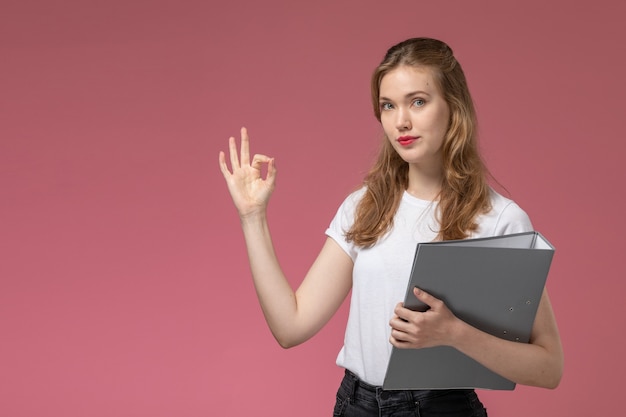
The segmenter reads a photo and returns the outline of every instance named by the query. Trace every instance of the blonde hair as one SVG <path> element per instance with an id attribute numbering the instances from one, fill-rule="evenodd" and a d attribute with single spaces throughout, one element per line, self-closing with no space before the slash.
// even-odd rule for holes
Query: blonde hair
<path id="1" fill-rule="evenodd" d="M 412 38 L 391 47 L 372 75 L 371 84 L 372 102 L 376 119 L 381 120 L 379 97 L 381 79 L 391 70 L 403 65 L 431 69 L 435 81 L 449 107 L 450 115 L 449 125 L 442 147 L 443 170 L 444 174 L 438 201 L 437 217 L 440 227 L 437 240 L 464 239 L 477 228 L 475 220 L 478 215 L 490 210 L 489 187 L 487 181 L 487 172 L 479 153 L 477 143 L 477 124 L 475 110 L 463 71 L 449 46 L 441 41 L 429 38 Z M 347 239 L 362 247 L 370 247 L 393 226 L 393 220 L 403 194 L 408 186 L 408 164 L 397 153 L 385 137 L 376 162 L 363 180 L 367 190 L 356 208 L 355 222 L 346 235 Z"/>

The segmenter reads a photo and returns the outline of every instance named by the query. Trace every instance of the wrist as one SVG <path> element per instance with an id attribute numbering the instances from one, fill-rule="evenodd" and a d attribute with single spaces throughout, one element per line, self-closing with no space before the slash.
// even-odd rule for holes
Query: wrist
<path id="1" fill-rule="evenodd" d="M 265 222 L 266 218 L 266 213 L 265 209 L 261 209 L 246 213 L 239 213 L 240 221 L 242 225 L 252 225 Z"/>
<path id="2" fill-rule="evenodd" d="M 464 341 L 468 339 L 468 331 L 471 327 L 465 322 L 457 317 L 456 316 L 449 330 L 451 341 L 450 345 L 458 350 L 462 350 L 462 345 Z"/>

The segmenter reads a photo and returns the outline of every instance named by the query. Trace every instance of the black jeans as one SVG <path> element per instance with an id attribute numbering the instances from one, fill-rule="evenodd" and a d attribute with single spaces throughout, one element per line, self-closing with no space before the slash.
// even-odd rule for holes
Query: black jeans
<path id="1" fill-rule="evenodd" d="M 473 389 L 449 390 L 383 391 L 381 387 L 372 386 L 361 381 L 357 376 L 346 370 L 345 375 L 337 393 L 337 399 L 334 410 L 334 416 L 354 417 L 481 417 L 487 417 L 486 411 Z"/>

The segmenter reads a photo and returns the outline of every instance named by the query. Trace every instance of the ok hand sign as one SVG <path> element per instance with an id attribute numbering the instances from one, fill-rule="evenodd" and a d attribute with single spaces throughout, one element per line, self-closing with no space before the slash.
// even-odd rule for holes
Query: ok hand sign
<path id="1" fill-rule="evenodd" d="M 255 154 L 250 163 L 249 140 L 246 128 L 241 128 L 241 143 L 240 158 L 237 154 L 235 137 L 229 137 L 229 152 L 232 172 L 228 169 L 224 152 L 219 152 L 219 163 L 233 201 L 241 218 L 256 214 L 264 214 L 271 194 L 275 186 L 276 170 L 273 158 L 259 154 Z M 261 177 L 263 163 L 268 165 L 266 179 Z"/>

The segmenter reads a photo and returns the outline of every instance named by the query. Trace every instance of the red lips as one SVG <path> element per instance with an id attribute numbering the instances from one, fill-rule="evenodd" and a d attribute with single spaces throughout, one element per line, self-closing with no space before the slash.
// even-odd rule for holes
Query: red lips
<path id="1" fill-rule="evenodd" d="M 411 144 L 417 140 L 418 138 L 419 137 L 407 136 L 402 136 L 397 139 L 398 143 L 403 146 L 407 146 Z"/>

